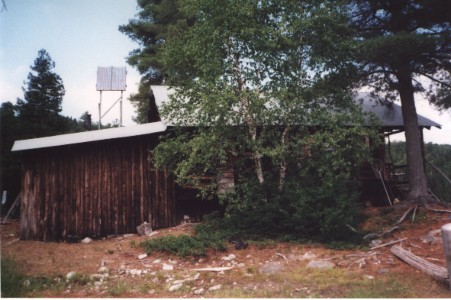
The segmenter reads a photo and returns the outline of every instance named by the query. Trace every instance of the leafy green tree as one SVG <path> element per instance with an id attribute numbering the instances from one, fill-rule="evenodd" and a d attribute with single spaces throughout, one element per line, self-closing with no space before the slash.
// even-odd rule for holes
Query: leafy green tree
<path id="1" fill-rule="evenodd" d="M 350 82 L 347 75 L 352 66 L 342 59 L 350 48 L 347 20 L 342 7 L 331 1 L 306 1 L 301 3 L 289 1 L 219 1 L 197 0 L 184 2 L 179 10 L 197 22 L 185 31 L 167 38 L 161 52 L 169 84 L 175 88 L 175 94 L 163 109 L 163 116 L 177 126 L 177 133 L 160 144 L 154 152 L 156 166 L 169 168 L 181 184 L 199 187 L 203 195 L 220 196 L 227 204 L 230 213 L 261 208 L 267 213 L 266 224 L 284 223 L 284 228 L 294 230 L 293 222 L 307 216 L 310 208 L 321 213 L 322 230 L 330 234 L 334 226 L 346 228 L 344 220 L 354 222 L 351 207 L 355 202 L 348 184 L 360 161 L 368 154 L 363 141 L 370 132 L 361 126 L 363 119 L 349 93 Z M 234 173 L 234 187 L 222 195 L 220 187 L 222 174 L 231 168 Z M 312 218 L 301 230 L 306 233 Z"/>
<path id="2" fill-rule="evenodd" d="M 26 87 L 23 88 L 24 92 L 24 99 L 17 99 L 18 118 L 21 123 L 22 131 L 21 138 L 31 138 L 61 134 L 69 131 L 71 124 L 70 120 L 60 115 L 62 108 L 62 102 L 65 92 L 63 82 L 59 75 L 53 72 L 55 64 L 46 50 L 42 49 L 38 53 L 38 57 L 36 58 L 26 81 Z"/>
<path id="3" fill-rule="evenodd" d="M 137 110 L 137 117 L 133 120 L 139 123 L 146 123 L 148 119 L 149 92 L 151 84 L 159 84 L 163 83 L 165 78 L 164 63 L 160 56 L 161 49 L 167 38 L 175 32 L 183 31 L 193 24 L 193 20 L 185 17 L 179 9 L 179 0 L 137 0 L 140 10 L 137 19 L 130 20 L 128 24 L 119 27 L 119 31 L 125 34 L 134 41 L 138 43 L 140 47 L 130 52 L 127 61 L 130 65 L 136 67 L 142 76 L 139 86 L 138 93 L 131 95 L 129 99 Z"/>
<path id="4" fill-rule="evenodd" d="M 401 101 L 405 129 L 409 184 L 409 198 L 414 201 L 428 201 L 427 182 L 421 152 L 421 142 L 417 118 L 414 94 L 425 90 L 430 97 L 431 102 L 442 108 L 448 108 L 451 104 L 451 32 L 450 28 L 451 16 L 451 2 L 444 0 L 373 0 L 364 1 L 350 1 L 349 10 L 352 25 L 356 31 L 356 61 L 361 65 L 362 85 L 371 86 L 378 92 L 386 92 L 391 99 L 398 93 Z M 432 83 L 429 90 L 421 84 L 425 77 Z"/>

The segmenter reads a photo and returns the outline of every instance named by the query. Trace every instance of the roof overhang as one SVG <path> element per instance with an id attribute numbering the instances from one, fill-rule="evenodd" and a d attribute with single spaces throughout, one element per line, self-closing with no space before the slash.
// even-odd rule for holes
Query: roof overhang
<path id="1" fill-rule="evenodd" d="M 152 134 L 166 131 L 167 127 L 165 123 L 161 122 L 153 122 L 155 123 L 150 123 L 126 127 L 121 127 L 99 130 L 76 133 L 45 137 L 23 140 L 16 140 L 12 148 L 12 151 L 21 151 L 53 147 L 77 144 L 124 138 Z"/>

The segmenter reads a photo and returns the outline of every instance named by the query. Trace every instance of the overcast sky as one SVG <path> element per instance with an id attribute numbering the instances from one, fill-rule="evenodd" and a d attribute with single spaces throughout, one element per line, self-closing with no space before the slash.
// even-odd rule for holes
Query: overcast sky
<path id="1" fill-rule="evenodd" d="M 56 64 L 55 72 L 62 77 L 66 92 L 63 102 L 63 115 L 79 118 L 86 110 L 91 113 L 94 121 L 98 121 L 98 110 L 99 94 L 96 90 L 96 71 L 98 66 L 127 66 L 127 89 L 124 95 L 124 107 L 123 122 L 125 126 L 133 125 L 132 116 L 136 113 L 127 99 L 130 94 L 136 92 L 140 77 L 138 72 L 126 64 L 126 56 L 138 45 L 117 30 L 119 26 L 127 23 L 137 12 L 136 0 L 5 0 L 8 9 L 0 13 L 0 102 L 10 101 L 15 103 L 17 97 L 23 98 L 22 86 L 40 49 L 46 49 Z M 425 141 L 430 142 L 451 144 L 451 112 L 439 113 L 417 96 L 417 109 L 419 113 L 441 124 L 443 129 L 425 130 Z M 104 92 L 102 98 L 103 111 L 121 96 L 119 92 Z M 119 107 L 115 107 L 104 119 L 102 123 L 111 122 L 119 118 Z M 402 139 L 402 134 L 394 139 Z"/>

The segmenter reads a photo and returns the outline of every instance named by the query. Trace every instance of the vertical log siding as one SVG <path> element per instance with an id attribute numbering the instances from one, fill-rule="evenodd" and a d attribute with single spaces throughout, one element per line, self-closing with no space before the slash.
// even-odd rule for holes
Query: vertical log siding
<path id="1" fill-rule="evenodd" d="M 136 137 L 27 151 L 23 152 L 23 168 L 20 237 L 24 240 L 56 241 L 65 240 L 69 235 L 81 237 L 90 236 L 104 236 L 108 234 L 118 234 L 136 231 L 136 227 L 145 221 L 150 222 L 154 228 L 174 226 L 180 223 L 182 216 L 175 199 L 175 184 L 173 178 L 163 171 L 154 171 L 148 160 L 150 150 L 154 148 L 158 140 L 156 135 Z"/>

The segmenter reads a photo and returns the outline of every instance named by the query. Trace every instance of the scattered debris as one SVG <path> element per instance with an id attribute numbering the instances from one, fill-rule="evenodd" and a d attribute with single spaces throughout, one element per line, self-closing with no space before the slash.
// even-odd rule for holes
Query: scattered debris
<path id="1" fill-rule="evenodd" d="M 138 255 L 138 259 L 141 260 L 147 257 L 148 255 L 144 253 L 145 254 L 142 254 Z"/>
<path id="2" fill-rule="evenodd" d="M 218 272 L 225 271 L 229 270 L 233 268 L 233 266 L 229 267 L 218 267 L 204 268 L 200 268 L 192 269 L 190 270 L 197 271 L 207 271 Z"/>
<path id="3" fill-rule="evenodd" d="M 5 244 L 10 245 L 19 241 L 20 241 L 20 238 L 16 238 L 12 240 Z"/>
<path id="4" fill-rule="evenodd" d="M 407 239 L 408 238 L 404 238 L 400 239 L 393 241 L 387 243 L 372 247 L 371 250 L 373 250 L 383 247 L 397 243 L 401 242 Z"/>
<path id="5" fill-rule="evenodd" d="M 130 238 L 135 236 L 137 234 L 123 234 L 122 237 L 125 238 Z"/>
<path id="6" fill-rule="evenodd" d="M 220 284 L 213 286 L 208 289 L 210 291 L 214 291 L 218 290 L 222 288 L 222 285 Z"/>
<path id="7" fill-rule="evenodd" d="M 183 285 L 183 283 L 177 283 L 179 284 L 175 284 L 169 287 L 168 291 L 170 292 L 174 292 L 179 290 Z"/>
<path id="8" fill-rule="evenodd" d="M 163 263 L 162 267 L 162 271 L 163 270 L 169 271 L 174 269 L 173 265 L 171 265 Z"/>
<path id="9" fill-rule="evenodd" d="M 428 207 L 427 204 L 424 204 L 424 205 L 426 209 L 434 212 L 445 213 L 450 213 L 451 215 L 451 211 L 450 210 L 434 209 Z"/>
<path id="10" fill-rule="evenodd" d="M 285 259 L 285 260 L 288 264 L 288 260 L 286 256 L 280 253 L 276 253 L 275 255 L 280 257 L 284 259 Z"/>
<path id="11" fill-rule="evenodd" d="M 228 254 L 230 255 L 220 258 L 225 261 L 229 261 L 234 259 L 237 257 L 233 254 Z"/>
<path id="12" fill-rule="evenodd" d="M 205 292 L 204 288 L 201 288 L 196 290 L 193 292 L 195 295 L 200 295 L 204 293 Z"/>

